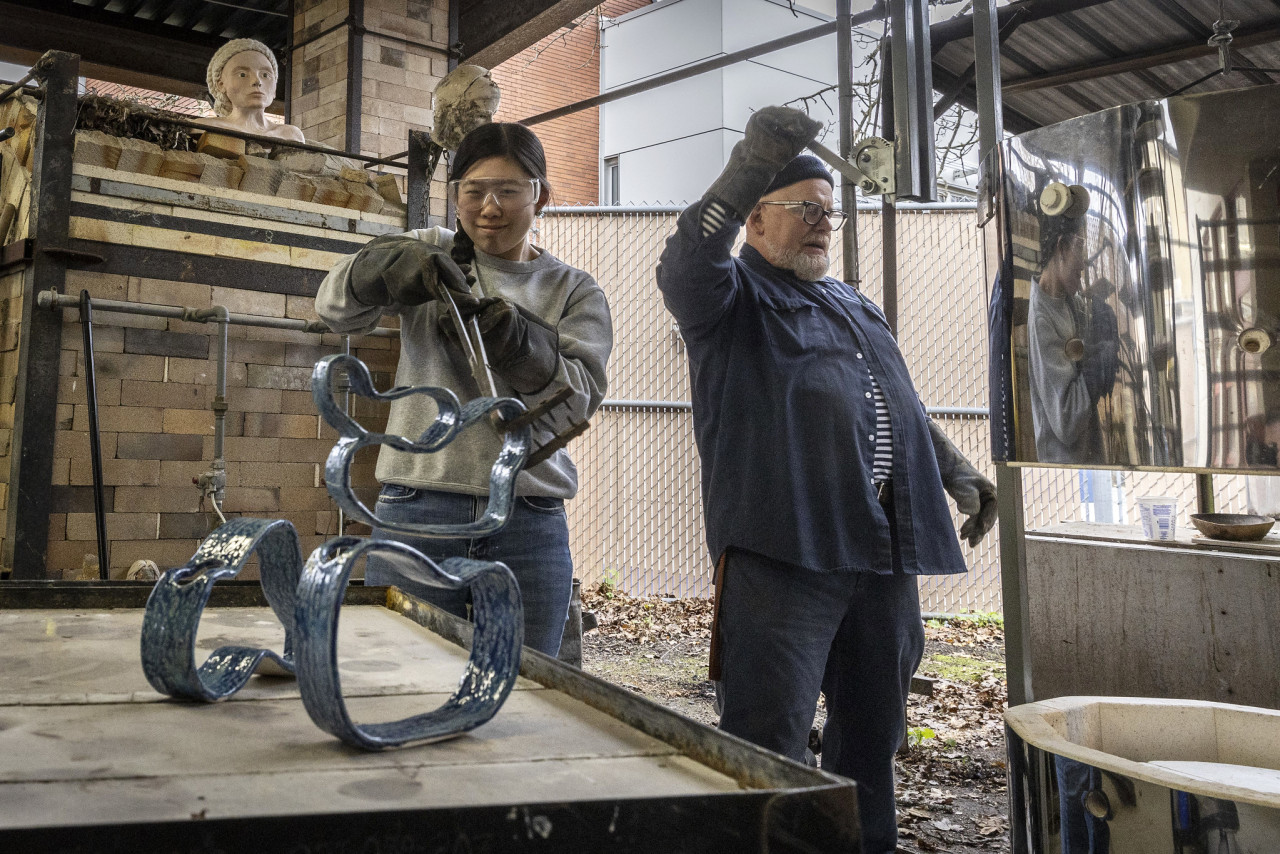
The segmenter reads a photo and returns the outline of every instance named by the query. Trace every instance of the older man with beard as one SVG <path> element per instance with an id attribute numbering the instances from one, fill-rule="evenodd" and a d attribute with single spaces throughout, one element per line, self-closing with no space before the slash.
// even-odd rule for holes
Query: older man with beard
<path id="1" fill-rule="evenodd" d="M 892 758 L 904 735 L 909 680 L 922 658 L 923 634 L 916 575 L 965 572 L 944 489 L 968 518 L 960 534 L 974 546 L 995 522 L 995 491 L 928 419 L 883 313 L 856 288 L 826 276 L 832 233 L 846 218 L 833 205 L 834 180 L 819 159 L 800 153 L 821 126 L 796 110 L 771 106 L 753 114 L 723 173 L 699 202 L 683 212 L 657 266 L 657 282 L 688 346 L 696 439 L 702 462 L 702 485 L 708 544 L 717 565 L 717 613 L 711 662 L 712 678 L 721 680 L 721 729 L 803 762 L 820 690 L 829 710 L 822 738 L 822 768 L 857 780 L 865 851 L 880 854 L 897 848 Z M 730 250 L 743 224 L 747 242 L 736 259 Z"/>

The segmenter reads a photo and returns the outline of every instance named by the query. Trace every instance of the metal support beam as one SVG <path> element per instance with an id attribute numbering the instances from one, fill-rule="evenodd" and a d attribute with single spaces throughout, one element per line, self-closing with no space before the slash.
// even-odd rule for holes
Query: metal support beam
<path id="1" fill-rule="evenodd" d="M 51 289 L 61 293 L 65 286 L 67 255 L 53 250 L 64 250 L 68 247 L 73 151 L 79 59 L 76 55 L 50 50 L 33 68 L 46 93 L 36 123 L 33 163 L 30 233 L 35 238 L 35 253 L 24 274 L 8 498 L 2 562 L 16 580 L 45 578 L 52 495 L 52 473 L 62 329 L 61 318 L 37 308 L 37 294 Z"/>
<path id="2" fill-rule="evenodd" d="M 926 0 L 890 0 L 892 57 L 888 64 L 893 78 L 894 147 L 896 159 L 896 197 L 929 202 L 937 200 L 935 170 L 932 95 L 932 69 L 928 6 Z"/>
<path id="3" fill-rule="evenodd" d="M 457 36 L 450 43 L 459 45 L 465 62 L 492 68 L 597 7 L 600 0 L 525 0 L 515 3 L 505 0 L 475 0 L 465 3 L 453 0 L 451 8 L 464 7 L 456 15 L 458 22 Z"/>
<path id="4" fill-rule="evenodd" d="M 882 288 L 882 310 L 892 333 L 896 337 L 898 330 L 898 297 L 896 209 L 893 197 L 884 194 L 881 198 Z M 881 134 L 888 139 L 893 139 L 895 131 L 894 111 L 895 91 L 895 78 L 891 70 L 894 48 L 891 40 L 886 38 L 881 41 L 882 56 L 881 67 Z"/>
<path id="5" fill-rule="evenodd" d="M 347 23 L 348 29 L 345 134 L 345 147 L 347 151 L 361 152 L 363 64 L 363 54 L 365 27 L 364 0 L 348 0 L 349 8 Z"/>
<path id="6" fill-rule="evenodd" d="M 843 160 L 848 161 L 853 149 L 852 126 L 853 95 L 852 90 L 852 45 L 851 0 L 837 0 L 838 121 L 839 125 L 839 154 Z M 854 183 L 846 179 L 841 181 L 841 207 L 849 215 L 841 236 L 844 273 L 844 281 L 857 289 L 861 281 L 859 253 L 857 240 L 858 230 L 856 187 Z"/>
<path id="7" fill-rule="evenodd" d="M 1009 706 L 1019 705 L 1033 700 L 1026 565 L 1023 484 L 1021 470 L 999 461 L 996 472 L 1003 612 L 1005 627 L 1006 668 Z M 1003 133 L 999 35 L 996 0 L 975 0 L 973 23 L 975 62 L 975 77 L 979 125 L 980 162 L 986 165 L 995 161 L 987 157 L 1001 142 Z M 990 341 L 990 347 L 1009 347 L 1009 341 Z M 985 180 L 998 180 L 996 175 L 988 175 Z"/>
<path id="8" fill-rule="evenodd" d="M 430 208 L 430 189 L 431 177 L 426 171 L 432 145 L 429 135 L 426 131 L 410 130 L 408 141 L 407 200 L 407 226 L 410 230 L 427 228 Z"/>

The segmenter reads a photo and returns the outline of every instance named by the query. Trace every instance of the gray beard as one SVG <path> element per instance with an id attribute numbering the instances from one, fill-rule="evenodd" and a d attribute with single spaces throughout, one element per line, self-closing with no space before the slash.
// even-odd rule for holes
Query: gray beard
<path id="1" fill-rule="evenodd" d="M 765 246 L 773 258 L 772 265 L 792 271 L 802 281 L 818 281 L 824 278 L 830 266 L 829 256 L 816 257 L 808 255 L 799 250 L 784 250 L 766 239 Z"/>

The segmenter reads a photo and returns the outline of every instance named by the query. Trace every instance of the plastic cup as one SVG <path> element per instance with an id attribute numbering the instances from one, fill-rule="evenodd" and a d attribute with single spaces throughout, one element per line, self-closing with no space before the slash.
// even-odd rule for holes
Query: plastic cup
<path id="1" fill-rule="evenodd" d="M 1160 541 L 1174 541 L 1176 530 L 1177 499 L 1173 497 L 1161 496 L 1159 497 L 1143 497 L 1138 500 L 1139 513 L 1144 536 L 1149 539 Z"/>

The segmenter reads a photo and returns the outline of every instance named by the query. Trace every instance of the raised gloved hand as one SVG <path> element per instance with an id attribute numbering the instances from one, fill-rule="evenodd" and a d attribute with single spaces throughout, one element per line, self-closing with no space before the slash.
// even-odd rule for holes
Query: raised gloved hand
<path id="1" fill-rule="evenodd" d="M 362 248 L 352 263 L 349 279 L 349 286 L 353 298 L 364 306 L 419 305 L 433 300 L 437 281 L 455 292 L 468 293 L 469 287 L 464 274 L 450 257 L 448 250 L 408 235 L 384 235 L 371 241 Z"/>
<path id="2" fill-rule="evenodd" d="M 454 294 L 454 300 L 465 323 L 469 324 L 472 317 L 476 317 L 490 368 L 504 379 L 519 393 L 532 394 L 541 390 L 553 379 L 559 364 L 558 331 L 540 318 L 507 299 L 496 297 L 477 297 L 469 294 Z M 460 344 L 456 327 L 449 317 L 442 315 L 438 327 L 446 337 Z"/>
<path id="3" fill-rule="evenodd" d="M 1090 399 L 1095 403 L 1113 389 L 1118 367 L 1119 336 L 1115 313 L 1103 299 L 1093 299 L 1091 303 L 1090 319 L 1084 342 L 1084 354 L 1079 364 Z"/>
<path id="4" fill-rule="evenodd" d="M 786 107 L 768 106 L 753 113 L 746 124 L 744 138 L 735 145 L 724 170 L 707 192 L 732 207 L 743 220 L 755 206 L 776 174 L 811 142 L 822 127 L 822 123 L 810 118 L 804 112 Z"/>
<path id="5" fill-rule="evenodd" d="M 929 420 L 929 430 L 943 485 L 961 513 L 969 517 L 961 526 L 960 536 L 974 548 L 994 525 L 997 517 L 996 491 L 993 483 L 978 472 L 958 450 L 936 423 Z"/>

